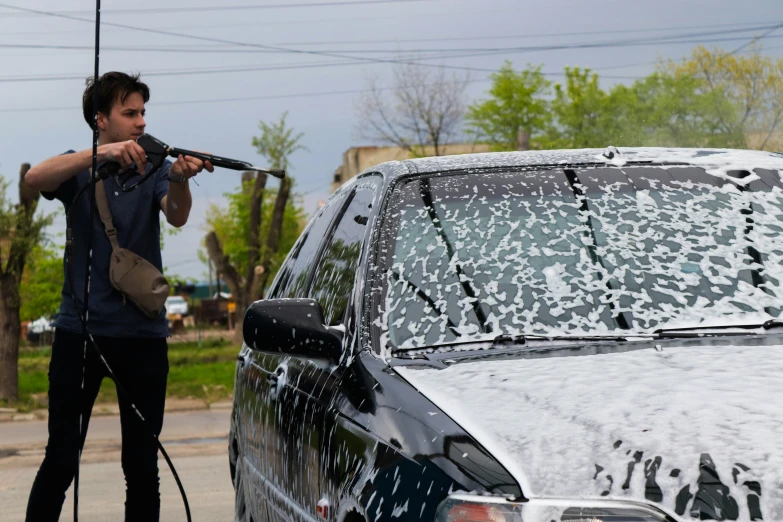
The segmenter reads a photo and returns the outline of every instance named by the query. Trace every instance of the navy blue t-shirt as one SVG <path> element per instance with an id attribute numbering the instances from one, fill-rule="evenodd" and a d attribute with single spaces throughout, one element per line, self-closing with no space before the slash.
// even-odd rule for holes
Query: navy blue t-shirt
<path id="1" fill-rule="evenodd" d="M 123 338 L 133 337 L 166 338 L 169 334 L 165 308 L 156 319 L 147 318 L 130 300 L 124 300 L 122 294 L 112 287 L 109 278 L 110 257 L 112 250 L 96 206 L 93 223 L 92 261 L 90 279 L 88 330 L 95 335 Z M 172 163 L 166 160 L 165 164 L 149 179 L 132 192 L 123 192 L 112 177 L 103 181 L 119 246 L 140 255 L 163 272 L 160 245 L 160 201 L 168 192 L 168 171 Z M 90 208 L 90 189 L 86 189 L 71 212 L 70 223 L 73 240 L 72 274 L 79 306 L 83 309 L 83 299 L 87 253 L 88 228 Z M 55 327 L 77 333 L 82 333 L 82 325 L 75 308 L 70 287 L 67 264 L 64 257 L 64 282 L 59 315 L 54 323 Z M 85 170 L 61 184 L 55 192 L 41 192 L 48 200 L 57 199 L 62 202 L 67 212 L 79 190 L 90 182 L 89 170 Z M 129 184 L 139 180 L 138 175 L 130 180 Z M 147 164 L 147 172 L 151 172 L 151 166 Z"/>

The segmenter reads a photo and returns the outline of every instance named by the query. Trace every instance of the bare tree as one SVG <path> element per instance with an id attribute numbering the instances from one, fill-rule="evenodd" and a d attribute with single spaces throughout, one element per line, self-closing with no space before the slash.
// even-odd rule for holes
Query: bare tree
<path id="1" fill-rule="evenodd" d="M 374 142 L 397 146 L 416 156 L 428 155 L 426 149 L 431 146 L 436 156 L 444 154 L 444 147 L 460 135 L 462 122 L 465 111 L 465 93 L 469 80 L 469 75 L 449 74 L 444 68 L 426 67 L 409 60 L 395 65 L 393 87 L 387 90 L 380 88 L 377 77 L 369 80 L 370 90 L 358 100 L 356 111 L 359 122 L 357 128 L 361 137 Z"/>
<path id="2" fill-rule="evenodd" d="M 249 191 L 249 226 L 247 240 L 247 258 L 246 273 L 242 274 L 226 253 L 215 229 L 211 230 L 205 238 L 205 245 L 209 257 L 223 277 L 235 301 L 237 311 L 244 312 L 251 303 L 263 297 L 264 289 L 270 273 L 272 257 L 278 253 L 286 208 L 290 196 L 292 181 L 288 176 L 282 180 L 276 194 L 265 244 L 262 244 L 261 236 L 264 196 L 267 178 L 265 174 L 257 173 L 254 178 L 252 172 L 244 172 L 243 177 L 243 190 Z M 299 150 L 308 150 L 299 143 L 303 133 L 294 134 L 292 129 L 286 125 L 287 112 L 282 114 L 280 121 L 270 124 L 260 121 L 261 137 L 255 137 L 251 140 L 258 152 L 270 161 L 270 169 L 288 169 L 290 155 Z M 235 330 L 235 340 L 242 342 L 242 329 L 239 323 Z M 238 324 L 242 317 L 237 317 Z"/>
<path id="3" fill-rule="evenodd" d="M 276 197 L 272 215 L 270 227 L 267 239 L 267 243 L 260 266 L 260 270 L 256 270 L 256 273 L 260 272 L 260 279 L 256 284 L 255 288 L 259 299 L 263 296 L 270 272 L 270 262 L 273 253 L 277 252 L 279 248 L 285 210 L 289 197 L 292 184 L 290 177 L 282 180 L 282 181 Z"/>
<path id="4" fill-rule="evenodd" d="M 19 189 L 19 202 L 13 206 L 7 201 L 5 193 L 8 184 L 0 178 L 0 399 L 14 401 L 18 399 L 18 357 L 21 332 L 20 311 L 20 285 L 27 258 L 34 247 L 41 239 L 43 229 L 52 222 L 52 215 L 35 217 L 36 207 L 41 194 L 29 188 L 23 178 L 30 168 L 30 164 L 22 164 L 20 172 Z"/>
<path id="5" fill-rule="evenodd" d="M 242 186 L 246 194 L 250 191 L 250 224 L 248 238 L 248 254 L 247 273 L 243 275 L 238 268 L 232 264 L 229 257 L 224 251 L 217 234 L 214 230 L 210 231 L 205 238 L 205 244 L 209 258 L 215 264 L 217 271 L 221 274 L 228 287 L 239 310 L 243 310 L 256 298 L 259 275 L 256 269 L 258 264 L 260 239 L 259 234 L 261 226 L 261 210 L 267 178 L 267 175 L 262 173 L 244 172 L 242 178 Z"/>
<path id="6" fill-rule="evenodd" d="M 208 255 L 228 286 L 238 311 L 243 311 L 255 301 L 262 298 L 270 270 L 271 255 L 278 250 L 285 208 L 288 201 L 292 182 L 290 178 L 283 179 L 276 196 L 267 241 L 262 253 L 260 233 L 261 227 L 261 211 L 266 175 L 258 173 L 254 183 L 245 185 L 253 187 L 250 212 L 251 225 L 248 240 L 248 258 L 247 273 L 243 276 L 225 253 L 216 232 L 212 230 L 206 235 L 205 244 Z M 235 330 L 235 338 L 239 343 L 242 339 L 242 330 L 239 324 Z M 237 317 L 238 322 L 242 319 Z"/>

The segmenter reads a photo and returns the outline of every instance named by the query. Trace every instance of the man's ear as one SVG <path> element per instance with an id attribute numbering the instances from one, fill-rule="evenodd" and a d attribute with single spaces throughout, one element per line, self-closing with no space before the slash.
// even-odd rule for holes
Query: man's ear
<path id="1" fill-rule="evenodd" d="M 106 129 L 106 123 L 107 118 L 102 112 L 98 112 L 97 115 L 97 125 L 99 130 L 105 131 Z"/>

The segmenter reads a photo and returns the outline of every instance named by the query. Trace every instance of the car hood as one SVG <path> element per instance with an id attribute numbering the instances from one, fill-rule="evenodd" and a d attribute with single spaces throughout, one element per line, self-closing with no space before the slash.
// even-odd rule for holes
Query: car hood
<path id="1" fill-rule="evenodd" d="M 395 366 L 398 373 L 470 433 L 514 475 L 527 498 L 613 499 L 639 501 L 655 505 L 676 518 L 757 519 L 783 521 L 783 345 L 743 338 L 742 344 L 726 339 L 711 341 L 613 344 L 599 349 L 594 346 L 524 350 L 511 357 L 459 361 L 444 369 Z"/>

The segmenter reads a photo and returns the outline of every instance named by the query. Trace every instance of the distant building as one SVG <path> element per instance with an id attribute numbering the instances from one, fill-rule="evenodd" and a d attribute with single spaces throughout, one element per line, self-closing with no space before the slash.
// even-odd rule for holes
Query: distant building
<path id="1" fill-rule="evenodd" d="M 411 155 L 406 149 L 396 147 L 361 146 L 363 147 L 353 147 L 344 152 L 342 165 L 335 172 L 331 188 L 332 193 L 344 183 L 366 169 L 374 165 L 388 161 L 410 159 Z M 443 147 L 443 155 L 451 155 L 484 152 L 489 152 L 489 145 L 483 144 L 451 144 Z M 427 155 L 434 155 L 434 147 L 428 147 L 424 149 Z"/>

